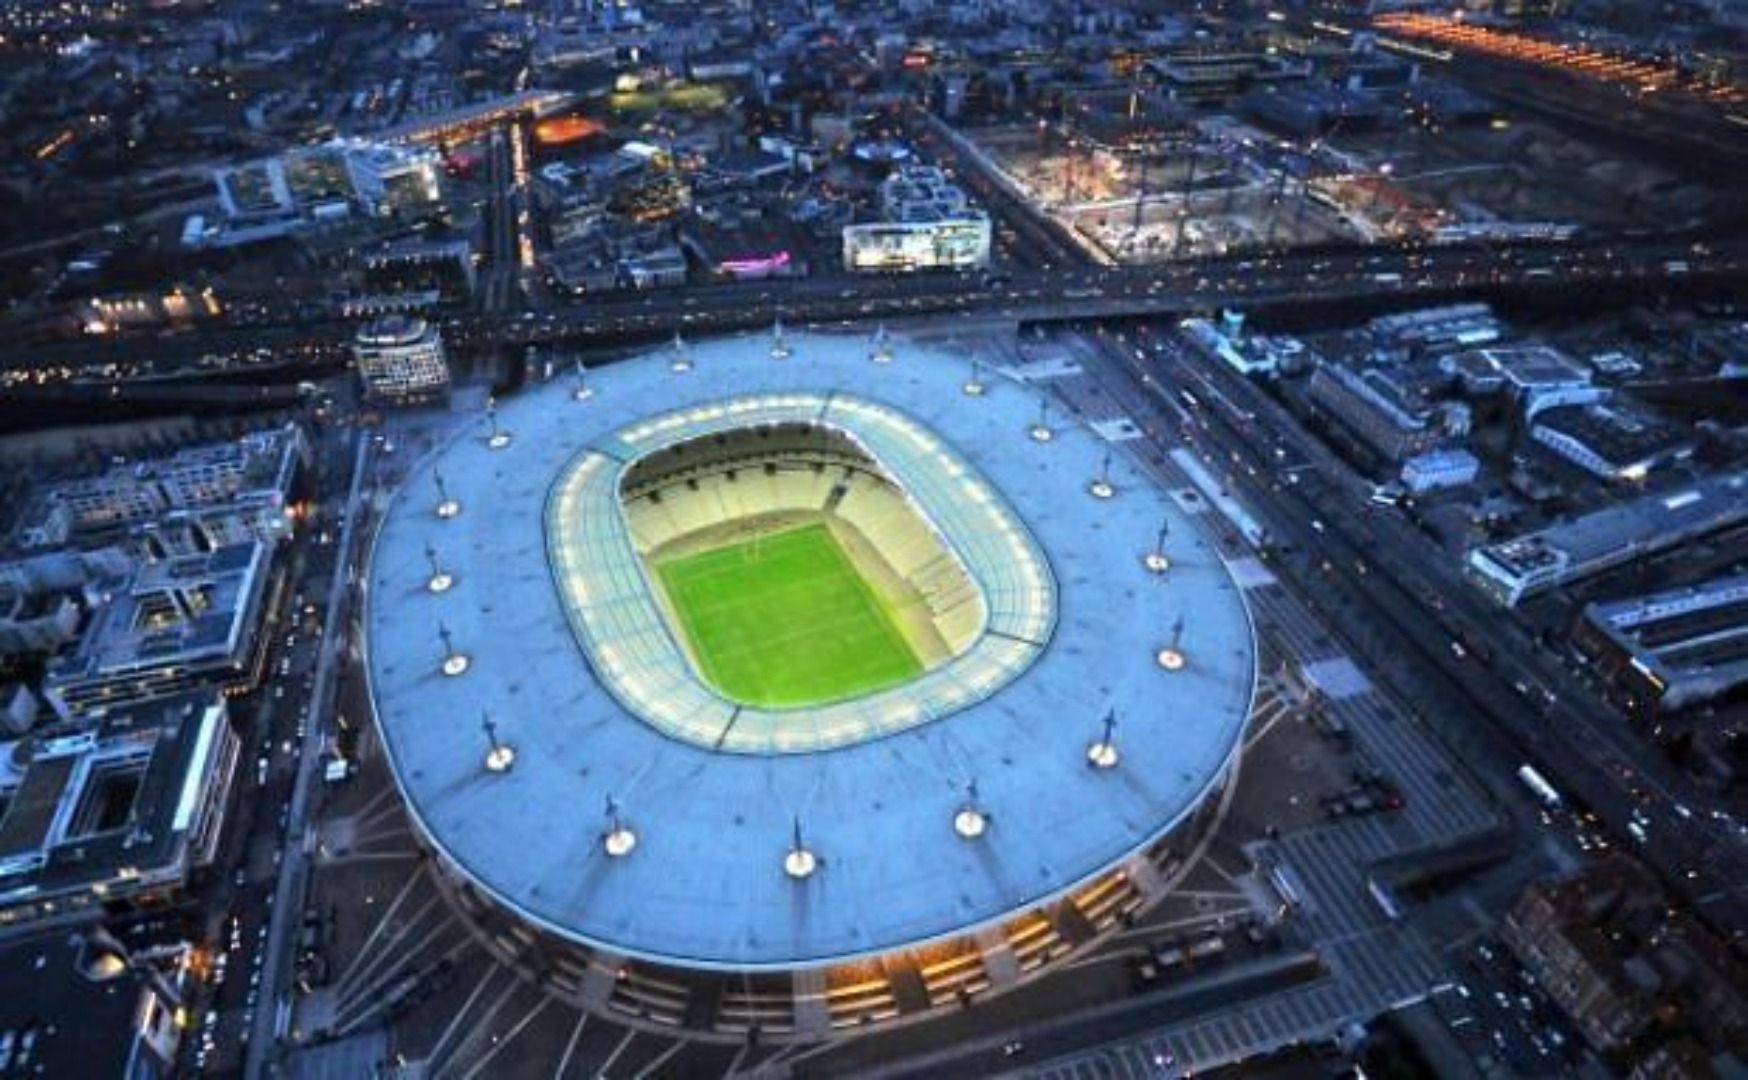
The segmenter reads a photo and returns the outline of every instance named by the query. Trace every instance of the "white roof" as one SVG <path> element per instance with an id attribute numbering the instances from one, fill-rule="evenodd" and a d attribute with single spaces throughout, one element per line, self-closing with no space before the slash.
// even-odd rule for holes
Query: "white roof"
<path id="1" fill-rule="evenodd" d="M 575 402 L 568 377 L 499 405 L 497 422 L 514 437 L 506 448 L 487 449 L 482 420 L 418 467 L 395 498 L 376 537 L 367 593 L 368 668 L 384 741 L 415 819 L 453 865 L 504 904 L 555 932 L 622 953 L 693 967 L 772 969 L 830 963 L 965 932 L 1039 904 L 1110 868 L 1187 817 L 1216 783 L 1235 752 L 1253 693 L 1255 650 L 1248 616 L 1232 578 L 1186 516 L 1121 456 L 1110 467 L 1117 496 L 1101 501 L 1087 492 L 1107 445 L 1059 416 L 1051 442 L 1029 439 L 1039 400 L 1025 385 L 994 377 L 982 398 L 960 393 L 970 367 L 963 357 L 900 341 L 892 364 L 872 364 L 864 340 L 795 334 L 792 358 L 773 360 L 763 334 L 693 346 L 694 370 L 676 373 L 661 354 L 589 372 L 592 398 Z M 762 395 L 841 394 L 900 414 L 939 438 L 1005 501 L 1050 566 L 1056 615 L 1035 661 L 992 693 L 929 721 L 830 750 L 800 753 L 723 752 L 665 734 L 603 684 L 565 614 L 543 522 L 556 481 L 581 456 L 624 447 L 612 436 L 645 418 Z M 1089 768 L 1084 751 L 1114 708 L 1122 762 L 1109 772 Z M 781 871 L 796 817 L 823 867 L 800 883 Z M 980 840 L 960 839 L 951 824 L 971 779 L 992 825 Z M 638 837 L 634 852 L 616 860 L 601 848 L 609 796 Z M 486 772 L 482 709 L 517 756 L 508 773 Z M 440 675 L 440 619 L 472 663 L 458 678 Z M 1154 660 L 1181 616 L 1187 667 L 1167 673 Z M 1172 569 L 1159 578 L 1141 564 L 1167 518 Z M 436 517 L 433 463 L 463 511 L 451 520 Z M 456 581 L 445 594 L 428 591 L 427 543 Z"/>

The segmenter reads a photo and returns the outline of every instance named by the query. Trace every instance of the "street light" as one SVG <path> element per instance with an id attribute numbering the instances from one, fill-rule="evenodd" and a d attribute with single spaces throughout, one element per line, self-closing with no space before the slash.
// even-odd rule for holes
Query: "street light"
<path id="1" fill-rule="evenodd" d="M 1166 553 L 1166 541 L 1169 531 L 1169 518 L 1164 518 L 1161 524 L 1154 548 L 1145 554 L 1143 558 L 1143 563 L 1147 570 L 1155 574 L 1162 574 L 1171 567 L 1170 560 Z"/>
<path id="2" fill-rule="evenodd" d="M 1088 489 L 1090 494 L 1099 499 L 1104 500 L 1112 498 L 1115 493 L 1115 489 L 1110 480 L 1111 450 L 1107 447 L 1104 452 L 1099 474 L 1090 484 Z"/>
<path id="3" fill-rule="evenodd" d="M 608 821 L 608 828 L 602 837 L 603 849 L 608 856 L 615 858 L 622 858 L 630 854 L 637 844 L 637 836 L 624 821 L 620 814 L 617 801 L 609 794 L 606 801 L 606 810 Z"/>
<path id="4" fill-rule="evenodd" d="M 819 861 L 816 855 L 804 845 L 800 818 L 796 816 L 793 820 L 792 842 L 783 862 L 784 872 L 791 878 L 797 881 L 805 880 L 818 869 Z"/>
<path id="5" fill-rule="evenodd" d="M 776 360 L 784 360 L 792 355 L 792 348 L 787 339 L 779 316 L 774 321 L 772 331 L 772 340 L 770 348 L 770 356 Z"/>
<path id="6" fill-rule="evenodd" d="M 1114 767 L 1121 759 L 1114 741 L 1114 733 L 1116 725 L 1116 714 L 1113 706 L 1103 718 L 1100 738 L 1087 746 L 1086 758 L 1089 765 L 1096 769 L 1105 770 Z"/>
<path id="7" fill-rule="evenodd" d="M 881 323 L 877 328 L 872 338 L 869 359 L 876 364 L 886 364 L 892 362 L 893 354 L 885 324 Z"/>
<path id="8" fill-rule="evenodd" d="M 1029 430 L 1029 435 L 1032 440 L 1039 443 L 1047 443 L 1053 438 L 1054 433 L 1048 422 L 1049 406 L 1049 399 L 1040 395 L 1039 402 L 1039 409 L 1036 422 Z"/>
<path id="9" fill-rule="evenodd" d="M 440 669 L 445 676 L 454 677 L 466 672 L 470 665 L 470 659 L 467 655 L 456 650 L 454 646 L 451 633 L 445 624 L 439 622 L 438 632 L 444 648 L 444 655 Z"/>
<path id="10" fill-rule="evenodd" d="M 453 576 L 444 570 L 438 561 L 437 554 L 433 546 L 428 543 L 425 547 L 425 553 L 431 572 L 427 582 L 427 589 L 434 594 L 440 594 L 449 590 L 454 582 Z"/>
<path id="11" fill-rule="evenodd" d="M 461 504 L 449 495 L 442 473 L 434 467 L 433 472 L 434 483 L 438 496 L 438 501 L 435 507 L 435 513 L 438 518 L 447 520 L 458 516 L 461 510 Z"/>
<path id="12" fill-rule="evenodd" d="M 981 377 L 981 363 L 975 356 L 971 362 L 970 376 L 962 386 L 962 392 L 968 397 L 980 397 L 984 395 L 987 389 Z"/>
<path id="13" fill-rule="evenodd" d="M 1186 665 L 1186 658 L 1181 648 L 1181 639 L 1184 626 L 1183 616 L 1180 614 L 1174 622 L 1170 642 L 1157 653 L 1156 660 L 1160 667 L 1168 671 L 1175 672 L 1180 670 Z"/>
<path id="14" fill-rule="evenodd" d="M 513 766 L 516 756 L 514 748 L 498 739 L 496 726 L 488 712 L 482 711 L 482 728 L 487 738 L 488 750 L 483 763 L 487 771 L 496 774 L 507 772 Z"/>
<path id="15" fill-rule="evenodd" d="M 511 434 L 507 431 L 500 428 L 497 421 L 495 398 L 488 397 L 486 407 L 486 413 L 489 429 L 489 433 L 486 442 L 489 449 L 500 450 L 511 444 Z"/>
<path id="16" fill-rule="evenodd" d="M 954 831 L 963 839 L 974 840 L 983 836 L 989 826 L 989 818 L 981 807 L 976 782 L 974 778 L 966 783 L 966 800 L 954 815 L 953 822 Z"/>

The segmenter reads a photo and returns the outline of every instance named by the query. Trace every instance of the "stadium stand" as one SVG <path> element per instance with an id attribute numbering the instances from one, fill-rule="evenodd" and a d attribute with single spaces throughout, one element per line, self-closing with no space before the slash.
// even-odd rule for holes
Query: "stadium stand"
<path id="1" fill-rule="evenodd" d="M 918 655 L 931 665 L 957 654 L 978 635 L 986 617 L 982 594 L 955 553 L 878 464 L 848 437 L 825 427 L 784 424 L 682 444 L 642 460 L 626 477 L 620 492 L 628 528 L 646 565 L 816 521 L 827 523 L 858 570 L 890 603 Z"/>

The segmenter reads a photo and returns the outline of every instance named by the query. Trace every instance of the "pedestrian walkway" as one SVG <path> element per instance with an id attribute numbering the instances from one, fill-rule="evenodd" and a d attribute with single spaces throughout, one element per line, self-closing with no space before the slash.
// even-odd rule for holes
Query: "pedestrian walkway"
<path id="1" fill-rule="evenodd" d="M 1379 861 L 1450 842 L 1493 828 L 1499 818 L 1482 790 L 1433 736 L 1378 688 L 1329 631 L 1251 552 L 1234 547 L 1225 553 L 1264 636 L 1264 644 L 1314 696 L 1315 704 L 1351 731 L 1359 758 L 1401 793 L 1405 804 L 1398 811 L 1347 818 L 1246 846 L 1256 866 L 1282 866 L 1298 898 L 1287 924 L 1292 934 L 1317 953 L 1329 977 L 1248 1001 L 1226 1003 L 1196 1018 L 1169 1024 L 1150 1034 L 1025 1070 L 1023 1076 L 1067 1080 L 1155 1077 L 1205 1071 L 1269 1054 L 1283 1047 L 1328 1039 L 1345 1027 L 1419 1000 L 1444 978 L 1441 961 L 1417 932 L 1386 911 L 1371 889 L 1370 873 Z M 1166 487 L 1176 489 L 1186 481 L 1182 458 L 1159 467 Z M 1289 690 L 1270 683 L 1259 696 L 1260 709 L 1275 711 L 1274 696 Z M 1074 386 L 1075 400 L 1097 400 L 1097 394 Z M 1071 386 L 1064 380 L 1055 389 L 1066 394 Z"/>

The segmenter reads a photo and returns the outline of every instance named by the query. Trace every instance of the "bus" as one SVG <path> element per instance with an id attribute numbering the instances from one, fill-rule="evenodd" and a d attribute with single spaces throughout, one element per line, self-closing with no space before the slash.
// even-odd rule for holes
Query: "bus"
<path id="1" fill-rule="evenodd" d="M 1545 808 L 1551 810 L 1559 809 L 1563 804 L 1562 796 L 1544 776 L 1531 765 L 1525 763 L 1517 771 L 1518 778 Z"/>

